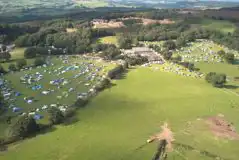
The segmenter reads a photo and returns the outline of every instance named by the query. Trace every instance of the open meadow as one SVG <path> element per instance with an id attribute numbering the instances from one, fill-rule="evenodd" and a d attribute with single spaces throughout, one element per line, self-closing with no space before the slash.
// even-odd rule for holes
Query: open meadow
<path id="1" fill-rule="evenodd" d="M 190 20 L 190 19 L 186 21 L 188 23 L 195 27 L 202 26 L 200 27 L 204 27 L 208 29 L 216 30 L 226 33 L 230 32 L 230 33 L 234 32 L 234 30 L 238 27 L 235 24 L 229 21 L 223 20 L 217 20 L 202 18 L 204 19 L 198 18 L 200 19 L 196 19 Z"/>
<path id="2" fill-rule="evenodd" d="M 140 68 L 130 69 L 127 75 L 121 79 L 114 82 L 115 86 L 102 92 L 89 103 L 86 108 L 79 110 L 77 116 L 79 121 L 67 126 L 58 126 L 51 132 L 43 135 L 39 135 L 34 138 L 26 140 L 23 142 L 10 145 L 8 152 L 0 153 L 0 159 L 8 160 L 21 159 L 44 159 L 55 160 L 59 159 L 72 160 L 80 158 L 90 160 L 97 158 L 101 160 L 129 160 L 136 159 L 140 160 L 151 159 L 155 151 L 156 144 L 149 144 L 140 149 L 136 149 L 144 144 L 149 137 L 160 131 L 160 126 L 164 122 L 168 122 L 174 134 L 175 142 L 173 145 L 173 152 L 168 154 L 168 159 L 173 159 L 182 160 L 187 159 L 202 160 L 213 160 L 217 157 L 224 159 L 237 160 L 239 151 L 237 141 L 215 136 L 206 122 L 207 118 L 212 116 L 223 115 L 226 120 L 232 123 L 237 128 L 239 127 L 238 108 L 239 100 L 237 95 L 226 93 L 221 89 L 214 88 L 203 80 L 176 75 L 173 73 L 166 73 L 146 67 L 138 67 Z"/>
<path id="3" fill-rule="evenodd" d="M 101 43 L 106 44 L 112 44 L 117 45 L 118 41 L 117 43 L 117 37 L 115 36 L 107 36 L 105 37 L 100 38 L 97 40 Z"/>

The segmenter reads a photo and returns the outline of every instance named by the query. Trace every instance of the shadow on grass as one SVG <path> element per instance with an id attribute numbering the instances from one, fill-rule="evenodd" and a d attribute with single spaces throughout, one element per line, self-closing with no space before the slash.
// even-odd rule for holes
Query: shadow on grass
<path id="1" fill-rule="evenodd" d="M 229 89 L 238 89 L 239 87 L 239 86 L 233 85 L 225 85 L 224 88 Z"/>
<path id="2" fill-rule="evenodd" d="M 61 124 L 65 126 L 71 125 L 80 121 L 79 118 L 74 115 L 74 116 L 68 118 Z M 76 110 L 76 112 L 77 112 L 77 111 Z"/>
<path id="3" fill-rule="evenodd" d="M 131 69 L 127 69 L 123 72 L 119 74 L 114 78 L 112 78 L 116 80 L 125 79 L 127 77 L 127 73 L 134 68 L 129 68 Z"/>
<path id="4" fill-rule="evenodd" d="M 220 156 L 209 152 L 205 150 L 199 150 L 195 148 L 192 146 L 186 144 L 178 143 L 174 143 L 175 146 L 179 148 L 182 148 L 186 150 L 193 151 L 191 150 L 199 151 L 199 153 L 200 155 L 215 159 L 226 160 L 231 160 L 231 159 L 220 157 Z"/>
<path id="5" fill-rule="evenodd" d="M 235 65 L 239 65 L 239 59 L 235 59 L 232 64 Z"/>
<path id="6" fill-rule="evenodd" d="M 56 129 L 53 125 L 39 124 L 40 131 L 33 135 L 31 136 L 34 137 L 38 135 L 42 135 L 47 133 L 54 132 Z"/>

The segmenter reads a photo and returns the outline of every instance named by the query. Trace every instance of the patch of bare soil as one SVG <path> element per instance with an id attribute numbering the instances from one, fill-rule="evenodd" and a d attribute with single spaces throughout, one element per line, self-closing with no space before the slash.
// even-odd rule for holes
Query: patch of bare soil
<path id="1" fill-rule="evenodd" d="M 206 123 L 208 124 L 210 129 L 215 136 L 224 138 L 228 138 L 234 140 L 239 140 L 239 136 L 235 129 L 235 128 L 232 123 L 229 122 L 224 119 L 223 116 L 212 116 L 214 117 L 209 117 L 206 119 Z"/>

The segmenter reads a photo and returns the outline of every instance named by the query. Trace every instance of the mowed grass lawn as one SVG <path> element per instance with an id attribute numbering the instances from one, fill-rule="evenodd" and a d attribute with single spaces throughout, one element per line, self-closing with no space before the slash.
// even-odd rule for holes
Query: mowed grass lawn
<path id="1" fill-rule="evenodd" d="M 124 79 L 115 81 L 115 86 L 102 92 L 89 103 L 86 108 L 79 110 L 77 117 L 79 121 L 67 126 L 57 126 L 56 129 L 43 135 L 39 135 L 34 138 L 26 140 L 20 143 L 9 146 L 9 151 L 0 153 L 0 159 L 7 160 L 13 160 L 17 159 L 22 160 L 40 160 L 44 159 L 51 160 L 77 160 L 81 159 L 86 160 L 142 160 L 151 159 L 156 149 L 156 144 L 148 144 L 143 149 L 135 150 L 140 146 L 145 143 L 150 136 L 160 131 L 160 126 L 165 122 L 169 123 L 174 134 L 177 143 L 188 145 L 194 148 L 193 150 L 187 150 L 174 145 L 174 151 L 168 155 L 168 160 L 214 160 L 213 155 L 227 159 L 233 160 L 237 160 L 239 156 L 239 152 L 238 141 L 217 138 L 212 134 L 203 120 L 205 117 L 219 114 L 223 114 L 228 121 L 233 122 L 234 126 L 239 130 L 239 124 L 238 107 L 231 107 L 232 104 L 239 106 L 239 98 L 233 94 L 227 94 L 220 89 L 214 88 L 203 80 L 194 79 L 176 75 L 172 73 L 166 73 L 153 70 L 149 68 L 138 68 L 136 69 L 131 69 Z M 209 154 L 203 155 L 206 150 Z"/>
<path id="2" fill-rule="evenodd" d="M 108 44 L 113 44 L 117 46 L 118 45 L 117 38 L 116 36 L 105 36 L 107 37 L 100 38 L 97 40 L 101 43 Z"/>
<path id="3" fill-rule="evenodd" d="M 81 6 L 92 8 L 103 7 L 105 7 L 109 5 L 107 1 L 101 0 L 76 0 L 76 3 Z"/>

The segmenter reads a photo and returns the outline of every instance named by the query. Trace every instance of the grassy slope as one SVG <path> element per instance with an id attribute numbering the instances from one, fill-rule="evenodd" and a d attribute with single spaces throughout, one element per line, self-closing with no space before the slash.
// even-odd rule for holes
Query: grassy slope
<path id="1" fill-rule="evenodd" d="M 135 159 L 140 160 L 151 159 L 156 146 L 153 144 L 137 151 L 135 149 L 144 143 L 147 138 L 159 130 L 159 125 L 165 121 L 169 122 L 175 134 L 176 142 L 191 145 L 197 149 L 194 151 L 187 151 L 183 149 L 175 148 L 174 152 L 169 155 L 168 160 L 176 159 L 180 160 L 185 158 L 197 160 L 212 160 L 212 158 L 201 155 L 198 151 L 202 150 L 206 150 L 211 153 L 233 160 L 237 160 L 239 153 L 238 143 L 235 141 L 231 141 L 214 138 L 204 127 L 204 125 L 196 120 L 196 118 L 223 113 L 227 119 L 234 123 L 234 125 L 239 129 L 238 116 L 238 109 L 230 106 L 233 103 L 239 104 L 239 99 L 234 95 L 226 93 L 218 89 L 213 88 L 202 80 L 199 80 L 178 76 L 171 73 L 165 73 L 145 68 L 131 70 L 126 78 L 115 82 L 117 86 L 105 91 L 92 100 L 88 107 L 79 111 L 78 118 L 81 120 L 69 126 L 58 126 L 57 129 L 45 135 L 40 135 L 35 138 L 27 140 L 22 143 L 10 147 L 8 152 L 0 153 L 0 159 L 9 160 L 15 160 L 16 158 L 20 160 L 27 160 L 29 159 L 40 160 L 44 159 L 53 160 L 59 159 L 64 160 L 72 160 L 77 159 L 92 160 L 96 158 L 100 160 L 130 160 Z M 188 127 L 189 121 L 198 125 Z"/>

